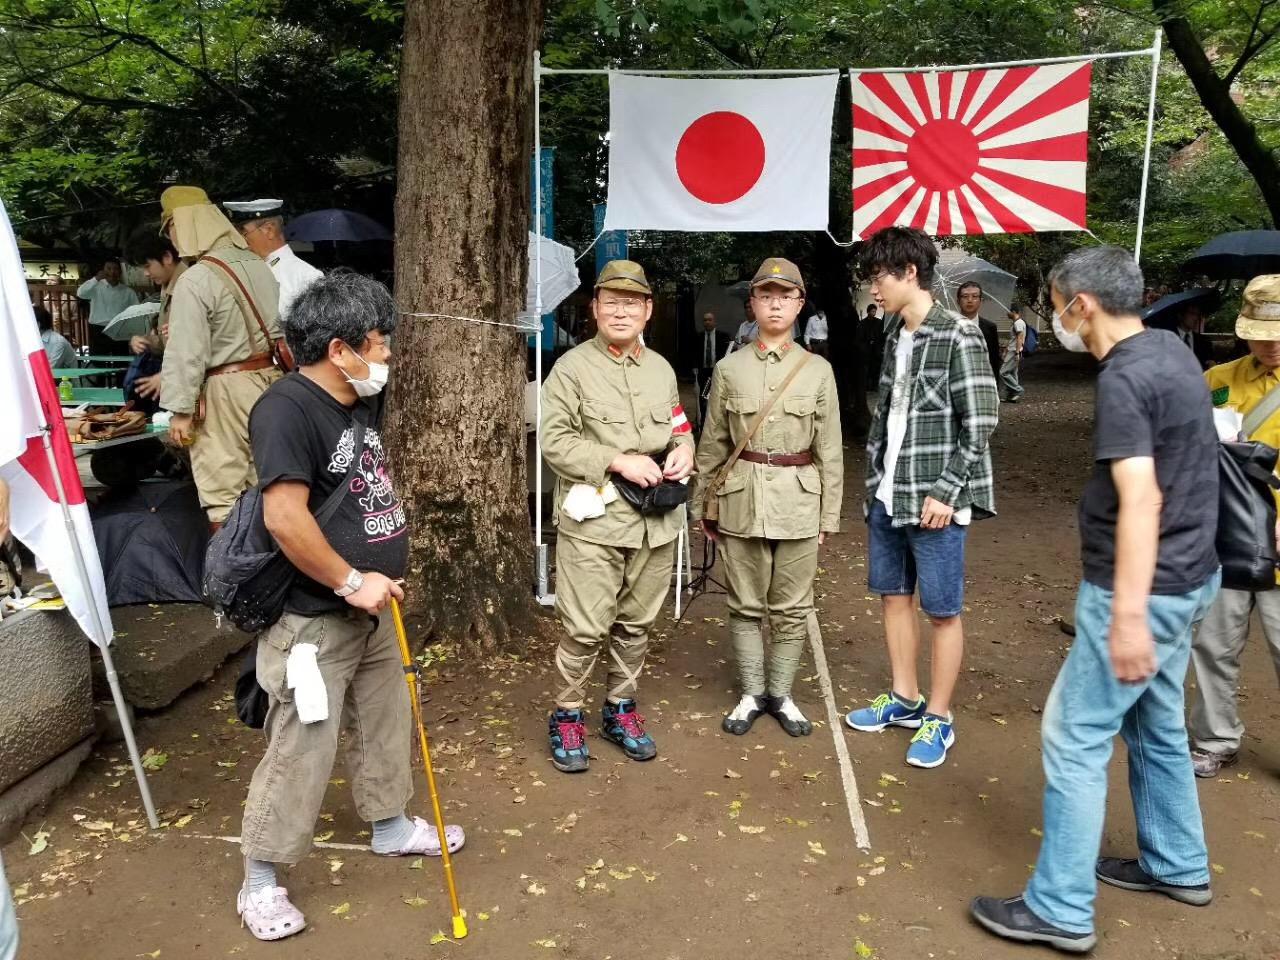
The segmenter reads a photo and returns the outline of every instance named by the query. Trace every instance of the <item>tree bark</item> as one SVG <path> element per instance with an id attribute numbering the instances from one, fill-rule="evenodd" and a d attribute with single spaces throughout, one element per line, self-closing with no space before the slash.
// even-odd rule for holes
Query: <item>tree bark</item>
<path id="1" fill-rule="evenodd" d="M 410 0 L 405 5 L 405 32 L 400 85 L 395 281 L 397 303 L 403 313 L 443 314 L 511 324 L 524 306 L 532 144 L 532 54 L 541 31 L 542 0 Z M 514 329 L 450 319 L 403 316 L 395 337 L 387 437 L 411 530 L 407 602 L 432 639 L 459 641 L 480 652 L 522 644 L 539 622 L 533 597 L 532 542 L 527 502 L 523 408 L 526 356 L 526 336 Z"/>
<path id="2" fill-rule="evenodd" d="M 1184 69 L 1200 100 L 1256 183 L 1270 214 L 1274 226 L 1280 227 L 1280 160 L 1260 142 L 1255 126 L 1230 95 L 1230 84 L 1218 75 L 1188 20 L 1176 14 L 1174 0 L 1152 0 L 1154 11 L 1160 19 L 1170 46 Z"/>

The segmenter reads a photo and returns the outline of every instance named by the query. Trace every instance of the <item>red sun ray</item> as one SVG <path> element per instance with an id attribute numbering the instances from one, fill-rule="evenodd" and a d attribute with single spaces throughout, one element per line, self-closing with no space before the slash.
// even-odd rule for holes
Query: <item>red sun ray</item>
<path id="1" fill-rule="evenodd" d="M 859 106 L 854 106 L 852 122 L 855 136 L 859 131 L 878 135 L 906 144 L 908 137 L 892 126 L 870 110 Z"/>
<path id="2" fill-rule="evenodd" d="M 1074 104 L 1088 100 L 1090 94 L 1091 64 L 1085 63 L 1077 70 L 1053 85 L 1037 97 L 979 134 L 981 139 L 991 138 L 1015 129 L 1034 120 L 1042 118 Z"/>
<path id="3" fill-rule="evenodd" d="M 1085 220 L 1086 204 L 1085 193 L 1029 179 L 1003 171 L 983 167 L 980 172 L 990 180 L 1063 217 L 1073 223 L 1083 225 Z"/>
<path id="4" fill-rule="evenodd" d="M 883 193 L 900 183 L 905 179 L 910 179 L 908 171 L 903 170 L 882 177 L 868 184 L 856 188 L 853 192 L 853 205 L 855 210 L 872 202 Z"/>
<path id="5" fill-rule="evenodd" d="M 907 82 L 915 97 L 917 105 L 921 113 L 928 121 L 934 119 L 931 110 L 923 73 L 910 73 L 906 75 Z"/>
<path id="6" fill-rule="evenodd" d="M 877 149 L 857 148 L 856 145 L 853 152 L 856 166 L 862 167 L 891 162 L 906 162 L 907 155 L 905 151 L 893 151 Z"/>
<path id="7" fill-rule="evenodd" d="M 985 70 L 960 72 L 956 77 L 963 86 L 961 95 L 954 118 L 958 120 L 964 116 L 974 97 L 987 71 Z"/>
<path id="8" fill-rule="evenodd" d="M 944 120 L 948 117 L 947 113 L 954 81 L 955 77 L 952 72 L 942 72 L 938 74 L 939 98 L 939 113 Z"/>
<path id="9" fill-rule="evenodd" d="M 1007 69 L 968 123 L 970 130 L 978 125 L 985 116 L 1029 79 L 1037 68 L 1033 67 Z"/>
<path id="10" fill-rule="evenodd" d="M 883 74 L 861 75 L 860 79 L 863 85 L 880 99 L 894 114 L 914 131 L 921 127 Z"/>
<path id="11" fill-rule="evenodd" d="M 1077 161 L 1087 160 L 1088 140 L 1088 132 L 1081 132 L 992 148 L 979 148 L 981 157 L 1008 159 Z"/>
<path id="12" fill-rule="evenodd" d="M 1033 227 L 1002 204 L 987 191 L 977 183 L 971 182 L 967 184 L 1005 233 L 1028 233 L 1035 232 Z"/>

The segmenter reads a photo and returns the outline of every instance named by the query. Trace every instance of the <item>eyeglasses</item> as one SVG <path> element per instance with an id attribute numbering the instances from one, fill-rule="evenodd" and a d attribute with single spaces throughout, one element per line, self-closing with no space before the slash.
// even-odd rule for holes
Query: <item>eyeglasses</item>
<path id="1" fill-rule="evenodd" d="M 887 270 L 883 270 L 873 274 L 869 278 L 869 282 L 872 284 L 880 284 L 885 278 L 893 275 L 892 271 Z"/>
<path id="2" fill-rule="evenodd" d="M 789 295 L 775 295 L 753 294 L 752 298 L 762 303 L 766 303 L 772 305 L 778 305 L 801 301 L 802 297 L 798 295 L 793 296 Z"/>
<path id="3" fill-rule="evenodd" d="M 629 313 L 635 313 L 641 311 L 646 301 L 639 298 L 620 298 L 616 299 L 599 299 L 598 303 L 601 309 L 605 311 L 609 311 L 619 308 Z"/>

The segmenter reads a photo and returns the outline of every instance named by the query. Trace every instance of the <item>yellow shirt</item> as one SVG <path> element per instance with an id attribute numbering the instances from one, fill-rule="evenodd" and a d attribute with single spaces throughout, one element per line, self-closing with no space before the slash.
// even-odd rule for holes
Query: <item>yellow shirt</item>
<path id="1" fill-rule="evenodd" d="M 1270 370 L 1260 364 L 1251 354 L 1237 360 L 1210 368 L 1204 375 L 1210 390 L 1213 404 L 1217 408 L 1231 408 L 1245 417 L 1272 390 L 1280 386 L 1280 370 Z M 1248 437 L 1280 450 L 1280 411 L 1276 411 Z M 1280 491 L 1276 491 L 1277 506 L 1280 507 Z"/>

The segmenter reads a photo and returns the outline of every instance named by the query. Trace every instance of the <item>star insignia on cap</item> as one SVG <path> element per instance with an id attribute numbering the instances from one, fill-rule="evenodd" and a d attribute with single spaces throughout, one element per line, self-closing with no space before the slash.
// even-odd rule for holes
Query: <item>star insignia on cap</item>
<path id="1" fill-rule="evenodd" d="M 771 273 L 776 274 L 781 274 L 781 267 L 775 264 L 772 268 Z"/>

